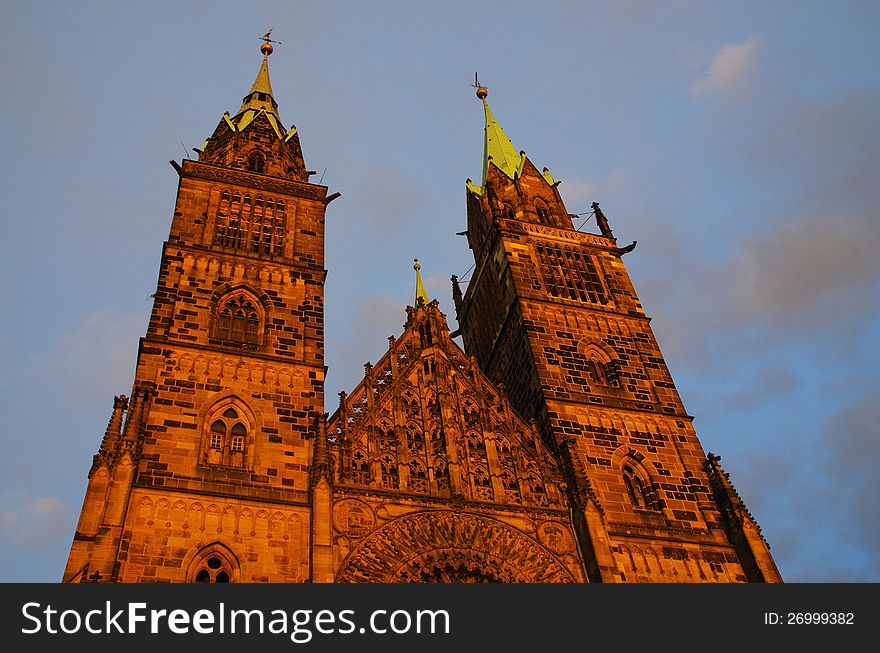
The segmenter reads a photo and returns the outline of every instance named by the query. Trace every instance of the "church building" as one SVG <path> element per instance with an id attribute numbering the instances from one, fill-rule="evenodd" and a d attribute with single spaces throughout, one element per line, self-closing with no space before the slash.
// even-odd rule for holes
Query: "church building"
<path id="1" fill-rule="evenodd" d="M 599 234 L 576 231 L 548 167 L 539 168 L 509 139 L 489 109 L 487 88 L 476 85 L 486 121 L 481 180 L 466 182 L 466 237 L 476 265 L 465 293 L 452 276 L 455 324 L 425 292 L 416 260 L 414 305 L 401 308 L 404 330 L 388 338 L 387 351 L 374 363 L 365 363 L 363 379 L 326 409 L 324 340 L 325 212 L 338 195 L 310 179 L 296 127 L 285 128 L 268 76 L 272 42 L 265 38 L 257 77 L 235 115 L 225 114 L 194 160 L 172 163 L 180 179 L 170 233 L 162 248 L 158 281 L 146 334 L 140 341 L 132 392 L 114 398 L 110 420 L 89 470 L 85 498 L 63 578 L 63 582 L 548 582 L 782 582 L 766 540 L 714 454 L 703 451 L 622 260 L 636 244 L 620 247 L 599 204 L 592 203 Z"/>

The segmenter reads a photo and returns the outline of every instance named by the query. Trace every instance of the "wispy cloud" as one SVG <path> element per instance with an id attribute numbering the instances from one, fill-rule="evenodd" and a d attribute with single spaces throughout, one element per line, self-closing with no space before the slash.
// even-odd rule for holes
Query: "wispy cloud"
<path id="1" fill-rule="evenodd" d="M 690 85 L 690 91 L 697 96 L 720 94 L 725 95 L 739 95 L 746 88 L 754 70 L 760 53 L 761 41 L 759 37 L 752 36 L 742 43 L 728 43 L 716 54 L 706 73 L 700 78 Z"/>
<path id="2" fill-rule="evenodd" d="M 67 520 L 70 510 L 65 503 L 54 497 L 46 497 L 35 500 L 24 499 L 20 496 L 2 496 L 2 510 L 0 510 L 0 533 L 3 539 L 17 547 L 28 548 L 50 548 L 63 538 L 67 538 Z"/>

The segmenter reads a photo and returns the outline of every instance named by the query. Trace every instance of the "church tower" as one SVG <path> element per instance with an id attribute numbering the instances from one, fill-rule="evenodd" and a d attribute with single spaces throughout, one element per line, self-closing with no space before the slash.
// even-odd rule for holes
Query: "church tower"
<path id="1" fill-rule="evenodd" d="M 163 248 L 150 322 L 140 343 L 132 392 L 114 398 L 111 417 L 88 475 L 86 494 L 63 578 L 65 582 L 769 582 L 782 581 L 758 528 L 714 454 L 704 454 L 621 259 L 636 246 L 619 247 L 603 211 L 593 203 L 599 235 L 576 231 L 549 170 L 539 171 L 522 151 L 516 150 L 488 108 L 486 88 L 477 86 L 486 118 L 482 184 L 467 183 L 467 234 L 476 267 L 465 294 L 453 276 L 453 297 L 459 328 L 452 333 L 437 300 L 427 296 L 416 259 L 414 302 L 400 312 L 406 323 L 350 393 L 342 392 L 333 415 L 324 412 L 324 219 L 326 206 L 339 195 L 309 181 L 296 127 L 284 128 L 269 78 L 270 39 L 266 35 L 257 77 L 235 115 L 225 114 L 194 160 L 172 163 L 180 179 L 171 229 Z M 453 338 L 462 334 L 464 352 Z"/>
<path id="2" fill-rule="evenodd" d="M 636 244 L 620 248 L 600 207 L 593 204 L 599 235 L 576 231 L 548 168 L 539 171 L 525 153 L 515 148 L 490 111 L 485 87 L 476 85 L 486 115 L 482 181 L 479 186 L 467 180 L 467 239 L 475 259 L 475 270 L 464 295 L 453 276 L 453 297 L 464 346 L 490 380 L 505 387 L 512 406 L 525 419 L 535 419 L 545 444 L 554 451 L 566 475 L 575 531 L 590 582 L 775 582 L 782 581 L 758 527 L 712 453 L 705 455 L 673 381 L 622 259 Z"/>
<path id="3" fill-rule="evenodd" d="M 90 471 L 87 491 L 63 580 L 113 581 L 300 582 L 310 579 L 311 522 L 308 475 L 316 416 L 323 412 L 324 354 L 324 212 L 329 200 L 326 187 L 310 183 L 296 127 L 284 128 L 270 82 L 268 60 L 273 45 L 265 37 L 259 73 L 237 112 L 223 117 L 194 160 L 172 163 L 180 178 L 169 239 L 164 243 L 156 291 L 146 336 L 140 340 L 135 378 L 130 397 L 116 396 L 110 421 Z"/>

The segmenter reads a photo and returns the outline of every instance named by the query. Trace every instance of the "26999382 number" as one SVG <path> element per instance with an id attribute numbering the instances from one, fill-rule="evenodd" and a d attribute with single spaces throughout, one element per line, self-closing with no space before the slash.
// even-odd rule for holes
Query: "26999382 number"
<path id="1" fill-rule="evenodd" d="M 787 614 L 786 623 L 793 625 L 825 624 L 832 625 L 850 625 L 854 624 L 854 613 L 821 613 L 817 612 L 809 613 L 795 613 L 791 612 Z"/>

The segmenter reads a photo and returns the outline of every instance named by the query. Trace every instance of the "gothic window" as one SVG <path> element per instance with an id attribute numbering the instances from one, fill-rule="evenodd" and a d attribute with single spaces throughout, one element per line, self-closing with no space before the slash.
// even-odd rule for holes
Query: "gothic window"
<path id="1" fill-rule="evenodd" d="M 434 470 L 434 478 L 438 491 L 444 491 L 448 490 L 450 486 L 449 482 L 449 478 L 445 461 L 441 459 L 436 464 Z"/>
<path id="2" fill-rule="evenodd" d="M 472 432 L 467 435 L 467 446 L 468 456 L 470 460 L 485 461 L 487 458 L 485 442 L 481 436 Z"/>
<path id="3" fill-rule="evenodd" d="M 225 341 L 255 345 L 260 344 L 261 319 L 257 303 L 245 293 L 238 293 L 227 299 L 220 305 L 215 322 L 214 337 Z"/>
<path id="4" fill-rule="evenodd" d="M 622 472 L 624 484 L 633 507 L 648 510 L 659 510 L 659 506 L 654 495 L 640 473 L 632 465 L 625 465 Z"/>
<path id="5" fill-rule="evenodd" d="M 238 250 L 247 250 L 260 254 L 282 255 L 283 245 L 286 228 L 286 207 L 285 202 L 259 196 L 243 195 L 237 191 L 224 190 L 221 194 L 216 214 L 214 244 L 226 248 Z"/>
<path id="6" fill-rule="evenodd" d="M 222 420 L 217 420 L 212 424 L 211 431 L 210 449 L 223 450 L 224 438 L 226 431 L 226 425 Z"/>
<path id="7" fill-rule="evenodd" d="M 479 419 L 479 410 L 471 401 L 466 401 L 463 408 L 465 424 L 470 427 L 478 425 Z"/>
<path id="8" fill-rule="evenodd" d="M 425 447 L 425 440 L 423 432 L 416 425 L 407 425 L 407 439 L 408 447 L 411 453 L 424 453 Z"/>
<path id="9" fill-rule="evenodd" d="M 265 159 L 264 155 L 260 151 L 256 150 L 251 152 L 247 160 L 247 169 L 252 172 L 261 173 L 264 171 Z"/>
<path id="10" fill-rule="evenodd" d="M 244 467 L 246 454 L 246 443 L 248 428 L 241 414 L 240 410 L 232 406 L 228 406 L 220 412 L 214 414 L 208 422 L 210 425 L 208 430 L 206 447 L 203 456 L 203 461 L 207 464 L 234 467 Z"/>
<path id="11" fill-rule="evenodd" d="M 386 454 L 380 458 L 381 476 L 381 487 L 389 489 L 397 489 L 399 486 L 399 480 L 396 460 L 390 455 Z"/>
<path id="12" fill-rule="evenodd" d="M 234 555 L 222 544 L 216 543 L 203 549 L 193 560 L 189 567 L 188 578 L 190 582 L 203 583 L 230 583 L 236 579 L 239 567 Z"/>
<path id="13" fill-rule="evenodd" d="M 426 471 L 424 465 L 420 460 L 415 460 L 410 463 L 409 489 L 415 492 L 423 493 L 427 493 L 428 489 L 428 483 Z"/>
<path id="14" fill-rule="evenodd" d="M 230 583 L 230 575 L 227 570 L 223 569 L 223 564 L 221 559 L 216 556 L 209 557 L 204 566 L 196 575 L 195 582 L 206 583 Z"/>
<path id="15" fill-rule="evenodd" d="M 377 443 L 379 451 L 386 451 L 393 452 L 397 450 L 397 439 L 393 427 L 389 426 L 386 428 L 380 425 L 377 430 Z"/>
<path id="16" fill-rule="evenodd" d="M 238 191 L 232 194 L 232 199 L 230 207 L 229 226 L 226 241 L 222 244 L 226 247 L 235 248 L 240 248 L 241 234 L 240 226 L 241 202 L 241 195 Z"/>
<path id="17" fill-rule="evenodd" d="M 220 201 L 218 205 L 217 213 L 215 221 L 215 233 L 214 240 L 215 244 L 223 246 L 226 241 L 229 228 L 228 222 L 230 215 L 231 194 L 229 190 L 224 190 L 221 194 Z"/>
<path id="18" fill-rule="evenodd" d="M 500 214 L 503 219 L 507 219 L 511 220 L 514 219 L 515 215 L 512 205 L 508 203 L 504 203 L 501 207 Z"/>
<path id="19" fill-rule="evenodd" d="M 593 260 L 589 253 L 553 244 L 546 244 L 537 243 L 535 247 L 547 291 L 555 297 L 604 305 L 608 303 L 604 288 L 600 280 Z"/>
<path id="20" fill-rule="evenodd" d="M 510 469 L 505 469 L 501 476 L 502 484 L 504 488 L 506 498 L 508 502 L 519 502 L 521 498 L 518 481 L 516 475 Z"/>
<path id="21" fill-rule="evenodd" d="M 425 347 L 432 345 L 433 341 L 431 327 L 430 329 L 430 324 L 425 323 L 419 326 L 419 334 L 420 332 L 422 346 Z"/>
<path id="22" fill-rule="evenodd" d="M 547 497 L 543 483 L 539 477 L 535 474 L 531 472 L 526 479 L 526 484 L 532 501 L 538 505 L 547 506 Z"/>
<path id="23" fill-rule="evenodd" d="M 618 366 L 615 361 L 610 360 L 608 356 L 597 349 L 595 345 L 588 346 L 586 355 L 587 359 L 585 363 L 589 377 L 592 383 L 599 386 L 619 386 L 619 373 Z"/>
<path id="24" fill-rule="evenodd" d="M 364 485 L 369 485 L 369 463 L 366 454 L 362 451 L 358 450 L 354 452 L 352 459 L 352 478 L 354 483 Z"/>
<path id="25" fill-rule="evenodd" d="M 474 490 L 474 498 L 481 500 L 491 501 L 495 499 L 491 484 L 491 479 L 487 470 L 481 466 L 476 466 L 471 474 Z"/>
<path id="26" fill-rule="evenodd" d="M 549 210 L 545 204 L 538 202 L 535 206 L 536 212 L 540 223 L 547 225 L 551 225 L 550 219 L 550 215 Z"/>

